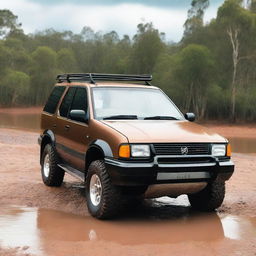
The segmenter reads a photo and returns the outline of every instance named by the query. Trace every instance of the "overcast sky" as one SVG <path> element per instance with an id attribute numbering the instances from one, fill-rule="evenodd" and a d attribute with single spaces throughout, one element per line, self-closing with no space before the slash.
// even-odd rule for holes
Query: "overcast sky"
<path id="1" fill-rule="evenodd" d="M 84 26 L 89 26 L 95 31 L 108 32 L 114 30 L 121 36 L 125 34 L 132 36 L 136 33 L 136 25 L 142 22 L 153 22 L 154 26 L 162 32 L 165 32 L 167 40 L 175 41 L 179 41 L 183 32 L 183 25 L 187 16 L 187 11 L 190 7 L 191 0 L 117 0 L 95 0 L 91 1 L 87 0 L 0 0 L 0 9 L 10 9 L 19 19 L 26 34 L 30 33 L 48 28 L 53 28 L 59 31 L 70 30 L 78 34 Z M 205 16 L 205 23 L 216 17 L 217 9 L 225 0 L 210 0 L 210 6 L 207 10 Z"/>

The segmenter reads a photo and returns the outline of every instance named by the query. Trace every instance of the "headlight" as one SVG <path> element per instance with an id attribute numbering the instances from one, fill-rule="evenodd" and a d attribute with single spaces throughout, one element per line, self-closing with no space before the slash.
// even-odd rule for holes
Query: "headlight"
<path id="1" fill-rule="evenodd" d="M 134 157 L 150 157 L 150 149 L 149 145 L 131 145 L 131 156 Z"/>
<path id="2" fill-rule="evenodd" d="M 213 144 L 212 147 L 212 155 L 215 156 L 225 156 L 226 154 L 226 145 L 224 144 Z"/>

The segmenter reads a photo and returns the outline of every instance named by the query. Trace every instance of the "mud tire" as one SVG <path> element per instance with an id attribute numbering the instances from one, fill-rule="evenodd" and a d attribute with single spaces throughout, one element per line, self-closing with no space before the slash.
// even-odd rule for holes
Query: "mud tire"
<path id="1" fill-rule="evenodd" d="M 41 171 L 42 179 L 45 185 L 50 186 L 58 187 L 62 185 L 64 177 L 65 172 L 59 167 L 58 168 L 59 159 L 58 161 L 58 156 L 54 148 L 51 144 L 47 144 L 44 148 L 42 156 L 41 169 Z M 49 173 L 47 176 L 45 175 L 44 166 L 45 159 L 48 155 L 49 163 Z"/>
<path id="2" fill-rule="evenodd" d="M 92 216 L 98 219 L 110 219 L 116 216 L 120 211 L 122 207 L 122 203 L 123 199 L 120 189 L 112 184 L 103 160 L 96 160 L 91 163 L 88 169 L 85 186 L 86 190 L 86 196 L 87 206 L 89 211 Z M 98 176 L 100 180 L 102 188 L 100 203 L 96 206 L 93 204 L 90 195 L 90 185 L 91 177 L 95 174 Z"/>
<path id="3" fill-rule="evenodd" d="M 210 183 L 201 191 L 195 194 L 192 194 L 188 195 L 188 198 L 190 203 L 192 207 L 193 208 L 197 210 L 210 212 L 213 211 L 219 207 L 220 207 L 223 202 L 225 195 L 225 182 L 213 181 L 215 182 Z"/>

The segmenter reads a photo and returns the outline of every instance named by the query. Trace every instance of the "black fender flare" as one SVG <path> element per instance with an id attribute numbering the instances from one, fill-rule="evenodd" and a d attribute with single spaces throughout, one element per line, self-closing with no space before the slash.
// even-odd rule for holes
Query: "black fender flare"
<path id="1" fill-rule="evenodd" d="M 112 150 L 110 146 L 106 141 L 98 139 L 98 140 L 93 141 L 89 146 L 85 156 L 85 170 L 87 170 L 88 169 L 91 162 L 95 160 L 102 159 L 106 158 L 104 157 L 108 157 L 112 158 L 113 156 Z"/>
<path id="2" fill-rule="evenodd" d="M 54 133 L 50 130 L 45 130 L 41 136 L 40 135 L 41 139 L 40 137 L 41 142 L 40 149 L 40 162 L 41 164 L 43 150 L 46 144 L 51 143 L 55 148 L 55 143 L 56 141 Z"/>
<path id="3" fill-rule="evenodd" d="M 45 137 L 49 137 L 53 145 L 55 146 L 55 142 L 56 142 L 55 136 L 53 132 L 54 131 L 49 130 L 45 130 L 42 136 L 42 141 L 43 141 Z"/>
<path id="4" fill-rule="evenodd" d="M 98 139 L 96 140 L 90 144 L 89 149 L 88 147 L 88 151 L 90 148 L 96 147 L 101 150 L 104 155 L 104 157 L 111 157 L 111 158 L 113 157 L 113 153 L 111 148 L 109 144 L 106 141 Z"/>

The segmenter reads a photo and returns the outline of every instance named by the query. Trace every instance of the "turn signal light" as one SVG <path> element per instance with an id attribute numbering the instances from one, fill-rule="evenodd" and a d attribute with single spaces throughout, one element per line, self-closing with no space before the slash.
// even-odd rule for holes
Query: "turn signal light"
<path id="1" fill-rule="evenodd" d="M 229 143 L 227 146 L 226 155 L 229 157 L 231 157 L 231 146 Z"/>
<path id="2" fill-rule="evenodd" d="M 130 145 L 126 145 L 128 144 L 124 145 L 121 145 L 119 148 L 119 157 L 125 158 L 129 158 L 130 156 Z"/>

